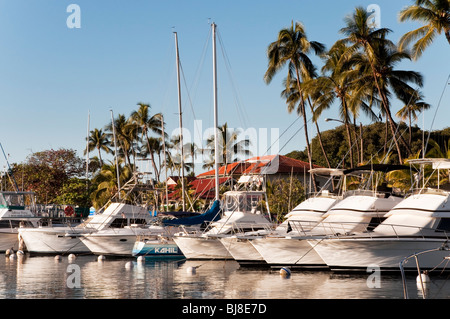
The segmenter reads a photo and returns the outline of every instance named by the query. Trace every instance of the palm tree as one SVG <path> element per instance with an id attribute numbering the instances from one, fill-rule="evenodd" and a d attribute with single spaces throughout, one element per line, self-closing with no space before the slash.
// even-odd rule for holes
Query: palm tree
<path id="1" fill-rule="evenodd" d="M 150 142 L 149 135 L 149 131 L 156 133 L 161 136 L 162 134 L 162 114 L 160 113 L 155 114 L 152 116 L 149 115 L 150 105 L 148 104 L 140 103 L 136 104 L 140 107 L 130 115 L 130 121 L 137 129 L 141 133 L 141 137 L 142 141 L 147 142 L 147 149 L 150 155 L 153 168 L 158 181 L 159 183 L 159 175 L 157 167 L 155 161 L 154 156 L 154 152 L 151 147 Z"/>
<path id="2" fill-rule="evenodd" d="M 405 83 L 410 81 L 422 86 L 422 77 L 418 72 L 410 71 L 397 71 L 393 69 L 396 64 L 405 58 L 410 59 L 410 56 L 405 52 L 399 52 L 394 44 L 385 37 L 391 31 L 385 28 L 375 29 L 369 27 L 368 20 L 369 15 L 363 7 L 357 7 L 353 14 L 345 19 L 347 26 L 340 30 L 347 38 L 340 40 L 342 42 L 352 44 L 347 51 L 351 54 L 361 49 L 364 53 L 365 62 L 366 66 L 360 68 L 368 73 L 363 78 L 364 83 L 373 82 L 378 92 L 382 107 L 390 128 L 397 150 L 399 161 L 402 164 L 402 156 L 398 139 L 404 145 L 409 156 L 411 151 L 408 145 L 404 140 L 401 133 L 397 139 L 397 125 L 392 117 L 389 100 L 390 93 L 388 87 L 392 88 L 400 96 L 405 89 L 410 91 L 414 90 Z"/>
<path id="3" fill-rule="evenodd" d="M 300 105 L 300 100 L 301 98 L 298 89 L 297 80 L 294 78 L 292 79 L 289 85 L 286 80 L 284 85 L 286 88 L 281 93 L 281 95 L 286 101 L 289 113 L 293 112 L 295 108 L 300 117 L 302 109 Z M 322 136 L 317 121 L 317 117 L 313 117 L 313 121 L 316 127 L 317 135 L 320 146 L 321 147 L 322 153 L 329 168 L 331 167 L 328 157 L 323 145 Z M 314 98 L 313 94 L 316 92 L 306 89 L 308 88 L 304 86 L 305 82 L 300 85 L 304 88 L 302 90 L 305 96 L 303 98 L 308 100 L 310 107 L 312 113 L 314 113 L 313 105 L 310 98 Z M 311 83 L 311 80 L 307 81 Z"/>
<path id="4" fill-rule="evenodd" d="M 103 151 L 107 153 L 111 153 L 111 149 L 109 147 L 110 142 L 108 138 L 108 135 L 101 130 L 103 129 L 97 129 L 97 128 L 91 131 L 90 130 L 90 134 L 88 144 L 88 152 L 95 150 L 93 149 L 97 149 L 100 166 L 100 167 L 103 166 L 102 156 L 101 155 L 101 151 Z M 86 154 L 86 149 L 84 152 L 85 156 Z"/>
<path id="5" fill-rule="evenodd" d="M 117 194 L 118 190 L 117 175 L 117 166 L 113 163 L 103 165 L 99 173 L 95 176 L 93 180 L 93 184 L 98 184 L 97 189 L 92 193 L 91 197 L 94 207 L 98 209 L 106 204 L 113 196 Z M 120 184 L 123 185 L 128 181 L 129 181 L 132 175 L 130 168 L 119 164 L 119 176 Z"/>
<path id="6" fill-rule="evenodd" d="M 425 49 L 431 45 L 437 35 L 444 33 L 450 45 L 450 0 L 415 0 L 415 4 L 406 7 L 400 11 L 399 20 L 403 22 L 410 20 L 422 22 L 424 25 L 418 29 L 408 32 L 402 36 L 399 42 L 399 49 L 401 50 L 412 42 L 416 41 L 412 48 L 412 56 L 414 60 L 418 59 L 423 53 Z"/>
<path id="7" fill-rule="evenodd" d="M 402 100 L 405 104 L 396 114 L 397 118 L 398 116 L 402 121 L 408 120 L 409 124 L 409 145 L 411 149 L 412 137 L 412 120 L 417 121 L 417 113 L 423 112 L 425 110 L 430 109 L 431 105 L 423 101 L 423 95 L 418 91 L 414 91 L 412 96 L 408 94 L 404 96 Z"/>
<path id="8" fill-rule="evenodd" d="M 314 41 L 308 41 L 304 27 L 301 23 L 292 21 L 290 28 L 281 29 L 278 34 L 278 39 L 270 44 L 267 51 L 268 59 L 268 67 L 264 77 L 266 84 L 270 83 L 275 75 L 287 64 L 288 66 L 288 74 L 286 82 L 290 83 L 291 79 L 295 77 L 300 97 L 299 112 L 303 118 L 305 135 L 309 164 L 312 168 L 312 154 L 309 141 L 305 105 L 305 101 L 302 94 L 301 81 L 305 79 L 311 78 L 314 71 L 314 66 L 308 55 L 312 50 L 316 54 L 320 54 L 325 50 L 325 46 L 321 43 Z M 314 188 L 317 189 L 314 175 L 312 175 Z"/>
<path id="9" fill-rule="evenodd" d="M 119 115 L 114 119 L 114 123 L 115 137 L 113 135 L 113 130 L 112 123 L 108 124 L 105 128 L 109 132 L 111 146 L 114 147 L 114 138 L 117 138 L 119 157 L 125 158 L 125 164 L 132 168 L 130 153 L 134 153 L 134 145 L 136 141 L 136 134 L 125 115 L 121 114 L 117 114 Z"/>
<path id="10" fill-rule="evenodd" d="M 355 119 L 359 109 L 362 108 L 370 117 L 375 118 L 371 108 L 364 103 L 364 99 L 368 97 L 367 86 L 361 85 L 357 78 L 358 72 L 354 69 L 355 64 L 358 60 L 359 55 L 347 55 L 346 52 L 348 48 L 344 43 L 338 42 L 323 56 L 325 64 L 322 69 L 322 75 L 312 80 L 305 83 L 305 89 L 312 95 L 314 102 L 314 112 L 313 119 L 317 119 L 324 110 L 328 109 L 332 106 L 336 99 L 339 101 L 339 113 L 346 130 L 349 147 L 350 167 L 353 167 L 353 147 L 352 138 L 350 132 L 351 114 Z"/>
<path id="11" fill-rule="evenodd" d="M 252 142 L 248 139 L 239 139 L 240 130 L 235 130 L 229 129 L 227 123 L 218 128 L 220 133 L 219 136 L 219 143 L 220 159 L 225 165 L 225 173 L 226 171 L 226 167 L 229 163 L 239 161 L 239 155 L 243 155 L 247 156 L 251 155 L 251 151 L 248 149 Z M 214 141 L 215 143 L 214 134 L 207 139 L 206 144 L 206 148 L 209 152 L 212 159 L 215 155 Z"/>

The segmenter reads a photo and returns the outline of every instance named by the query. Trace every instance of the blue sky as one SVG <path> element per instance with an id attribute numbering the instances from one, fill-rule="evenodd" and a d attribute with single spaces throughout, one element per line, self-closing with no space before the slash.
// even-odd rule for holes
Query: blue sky
<path id="1" fill-rule="evenodd" d="M 358 6 L 379 5 L 381 9 L 381 25 L 393 30 L 389 38 L 396 42 L 403 34 L 419 26 L 415 23 L 399 23 L 397 17 L 401 8 L 412 3 L 411 0 L 370 1 L 358 0 L 330 1 L 283 0 L 277 1 L 230 1 L 74 0 L 70 1 L 56 0 L 27 1 L 23 0 L 0 0 L 0 142 L 10 157 L 10 162 L 22 162 L 33 152 L 63 147 L 77 150 L 81 157 L 84 149 L 88 114 L 90 112 L 90 128 L 103 128 L 110 120 L 110 110 L 129 116 L 139 102 L 151 103 L 153 113 L 164 112 L 169 134 L 178 126 L 175 59 L 174 31 L 178 32 L 181 62 L 184 78 L 182 85 L 183 98 L 184 126 L 192 132 L 194 120 L 202 120 L 203 129 L 213 126 L 210 22 L 216 22 L 221 40 L 218 44 L 219 94 L 219 122 L 234 128 L 278 128 L 281 135 L 296 118 L 295 114 L 288 114 L 285 103 L 280 96 L 284 71 L 267 86 L 262 80 L 267 67 L 266 49 L 269 43 L 275 40 L 279 30 L 290 25 L 291 21 L 300 21 L 305 25 L 309 39 L 324 43 L 328 48 L 341 36 L 338 31 L 344 25 L 343 18 Z M 442 34 L 417 62 L 404 62 L 399 68 L 420 71 L 425 76 L 424 97 L 433 107 L 418 124 L 430 130 L 440 96 L 444 94 L 432 129 L 447 128 L 450 102 L 450 88 L 444 89 L 450 70 L 450 47 Z M 280 138 L 279 145 L 281 155 L 305 147 L 303 131 L 294 136 L 302 122 L 298 122 Z M 79 5 L 81 12 L 81 28 L 68 29 L 66 7 L 72 3 Z M 331 128 L 339 123 L 322 121 L 318 122 L 322 131 Z M 336 117 L 336 112 L 331 110 L 322 117 Z M 0 164 L 2 170 L 6 163 L 1 153 Z M 392 109 L 397 110 L 401 105 L 394 100 Z M 318 60 L 314 60 L 319 69 L 322 63 Z M 316 135 L 312 125 L 310 136 Z M 258 150 L 260 156 L 266 151 Z M 228 61 L 226 65 L 223 51 Z"/>

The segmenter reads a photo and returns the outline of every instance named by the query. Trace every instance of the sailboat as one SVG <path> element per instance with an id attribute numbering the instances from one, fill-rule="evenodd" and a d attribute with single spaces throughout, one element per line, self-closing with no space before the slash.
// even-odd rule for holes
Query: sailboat
<path id="1" fill-rule="evenodd" d="M 205 230 L 192 232 L 183 231 L 174 235 L 173 239 L 187 259 L 234 259 L 220 240 L 221 237 L 232 235 L 239 232 L 252 231 L 256 231 L 266 229 L 272 225 L 268 215 L 264 213 L 262 202 L 267 199 L 264 191 L 244 189 L 229 191 L 224 194 L 224 199 L 222 211 L 222 218 L 211 223 Z M 216 45 L 216 24 L 212 22 L 213 70 L 214 108 L 214 127 L 218 128 L 217 78 Z M 219 194 L 219 155 L 218 129 L 214 131 L 215 138 L 214 142 L 215 152 L 215 197 L 216 201 L 220 201 Z"/>
<path id="2" fill-rule="evenodd" d="M 20 239 L 18 235 L 19 228 L 35 228 L 39 226 L 40 217 L 37 216 L 36 211 L 36 207 L 34 199 L 34 193 L 30 192 L 12 191 L 2 191 L 0 194 L 0 251 L 4 252 L 10 249 L 17 250 L 21 249 L 20 244 Z"/>
<path id="3" fill-rule="evenodd" d="M 201 226 L 209 222 L 217 220 L 220 216 L 220 202 L 217 195 L 216 199 L 207 211 L 197 216 L 162 221 L 161 226 L 150 226 L 148 232 L 138 237 L 131 252 L 134 257 L 145 257 L 146 259 L 165 258 L 175 258 L 184 257 L 183 252 L 173 240 L 173 235 L 187 229 L 195 231 L 199 231 Z M 181 97 L 180 74 L 180 61 L 178 45 L 178 34 L 174 32 L 176 52 L 177 84 L 179 119 L 181 159 L 181 190 L 182 194 L 181 198 L 183 211 L 185 210 L 185 189 L 184 166 L 183 141 L 183 129 L 182 114 Z M 218 175 L 216 179 L 218 185 Z M 218 190 L 217 184 L 216 189 Z"/>

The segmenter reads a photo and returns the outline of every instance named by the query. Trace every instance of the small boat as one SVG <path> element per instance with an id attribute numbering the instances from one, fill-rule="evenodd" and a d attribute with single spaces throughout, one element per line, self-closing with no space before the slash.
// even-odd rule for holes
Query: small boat
<path id="1" fill-rule="evenodd" d="M 40 218 L 36 214 L 35 195 L 31 192 L 25 192 L 15 191 L 8 192 L 4 191 L 0 193 L 0 251 L 4 252 L 9 249 L 18 250 L 24 248 L 20 246 L 20 239 L 18 235 L 18 230 L 25 227 L 30 228 L 38 227 Z"/>
<path id="2" fill-rule="evenodd" d="M 229 191 L 224 194 L 224 204 L 222 216 L 219 220 L 212 222 L 202 231 L 184 231 L 174 235 L 173 239 L 187 259 L 234 259 L 231 255 L 221 241 L 221 237 L 231 236 L 237 233 L 242 233 L 267 229 L 273 224 L 261 209 L 262 205 L 262 201 L 266 193 L 262 191 Z"/>
<path id="3" fill-rule="evenodd" d="M 162 225 L 152 225 L 143 233 L 137 237 L 131 251 L 131 255 L 137 257 L 143 256 L 147 259 L 154 258 L 184 257 L 182 252 L 173 240 L 172 238 L 174 234 L 181 231 L 187 227 L 191 230 L 200 230 L 202 226 L 206 223 L 217 220 L 220 216 L 220 201 L 214 201 L 213 205 L 204 213 L 192 216 L 180 218 L 164 219 L 159 223 Z"/>
<path id="4" fill-rule="evenodd" d="M 418 261 L 422 270 L 450 270 L 446 257 L 448 257 L 448 242 L 450 238 L 450 192 L 440 188 L 438 180 L 438 186 L 434 188 L 424 187 L 416 190 L 410 195 L 391 209 L 387 215 L 385 220 L 371 231 L 364 234 L 349 233 L 322 239 L 314 239 L 308 240 L 315 250 L 333 271 L 365 271 L 369 265 L 376 265 L 381 271 L 400 271 L 399 264 L 403 258 L 421 251 L 433 250 L 432 252 L 418 256 Z M 431 165 L 437 170 L 444 169 L 450 169 L 450 159 L 430 159 L 409 160 L 410 164 Z M 403 264 L 404 271 L 417 271 L 417 265 L 413 262 Z"/>
<path id="5" fill-rule="evenodd" d="M 135 243 L 132 250 L 132 255 L 135 257 L 143 257 L 147 259 L 158 259 L 175 258 L 184 259 L 184 256 L 182 252 L 171 238 L 167 236 L 155 234 L 151 236 L 139 236 L 138 240 Z"/>
<path id="6" fill-rule="evenodd" d="M 275 238 L 283 238 L 290 234 L 307 232 L 317 225 L 323 219 L 323 215 L 342 198 L 338 187 L 331 191 L 327 189 L 335 177 L 342 179 L 343 169 L 332 169 L 317 168 L 309 170 L 309 173 L 328 177 L 328 182 L 324 185 L 323 189 L 301 203 L 286 215 L 286 220 L 274 228 L 255 232 L 239 234 L 220 238 L 222 242 L 236 261 L 242 266 L 268 266 L 267 262 L 256 247 L 251 243 L 257 240 L 259 248 L 266 243 L 274 243 L 274 241 L 268 241 L 264 239 L 269 237 L 275 240 Z M 272 247 L 271 255 L 279 254 L 298 255 L 288 249 L 302 249 L 296 243 L 294 247 L 283 247 L 282 251 L 278 252 L 276 247 Z"/>
<path id="7" fill-rule="evenodd" d="M 139 232 L 143 225 L 148 225 L 155 219 L 145 207 L 132 205 L 121 203 L 111 203 L 104 212 L 92 216 L 82 223 L 74 227 L 70 226 L 56 227 L 50 226 L 34 228 L 20 228 L 19 232 L 25 243 L 27 250 L 30 254 L 88 254 L 92 253 L 85 243 L 89 240 L 92 235 L 100 231 L 115 233 L 123 236 L 116 236 L 117 242 L 116 248 L 124 245 L 128 247 L 129 253 L 136 239 L 131 240 L 132 245 L 129 247 L 128 238 L 124 235 L 133 234 L 134 238 Z M 112 247 L 114 243 L 108 242 L 107 246 Z M 103 239 L 99 235 L 97 238 Z"/>

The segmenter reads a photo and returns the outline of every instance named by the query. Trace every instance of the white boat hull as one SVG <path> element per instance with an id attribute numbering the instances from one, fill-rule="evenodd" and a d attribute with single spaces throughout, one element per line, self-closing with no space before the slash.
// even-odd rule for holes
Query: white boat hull
<path id="1" fill-rule="evenodd" d="M 181 250 L 187 259 L 233 259 L 233 258 L 221 242 L 217 237 L 199 236 L 174 236 L 173 239 L 174 241 Z"/>
<path id="2" fill-rule="evenodd" d="M 329 239 L 321 240 L 319 244 L 316 240 L 308 240 L 309 244 L 315 246 L 315 250 L 332 270 L 338 271 L 339 270 L 367 271 L 368 267 L 383 270 L 400 271 L 400 262 L 411 255 L 422 252 L 427 250 L 439 248 L 445 241 L 444 239 L 400 238 L 393 238 L 385 239 L 380 238 L 376 239 Z M 441 250 L 418 255 L 419 265 L 422 270 L 435 268 L 438 269 L 448 268 L 448 261 L 443 258 L 450 256 L 450 252 L 445 250 Z M 404 269 L 417 271 L 417 266 L 414 257 L 404 264 Z"/>
<path id="3" fill-rule="evenodd" d="M 273 267 L 283 266 L 311 268 L 326 268 L 326 264 L 320 257 L 311 247 L 307 241 L 303 239 L 294 239 L 286 237 L 265 237 L 251 240 L 251 243 L 269 265 Z"/>
<path id="4" fill-rule="evenodd" d="M 71 229 L 65 229 L 62 226 L 61 229 L 53 228 L 46 230 L 42 228 L 28 229 L 25 231 L 20 231 L 20 235 L 23 239 L 27 251 L 32 254 L 59 254 L 72 253 L 77 254 L 86 253 L 90 253 L 89 249 L 81 240 L 82 233 L 71 232 Z"/>
<path id="5" fill-rule="evenodd" d="M 267 264 L 262 256 L 255 248 L 251 243 L 250 239 L 240 238 L 233 236 L 223 237 L 220 239 L 225 248 L 227 249 L 230 254 L 239 264 L 244 265 L 263 265 Z"/>
<path id="6" fill-rule="evenodd" d="M 87 235 L 82 238 L 82 241 L 93 254 L 100 255 L 132 256 L 132 250 L 135 243 L 137 239 L 137 235 L 128 235 L 106 236 Z"/>

